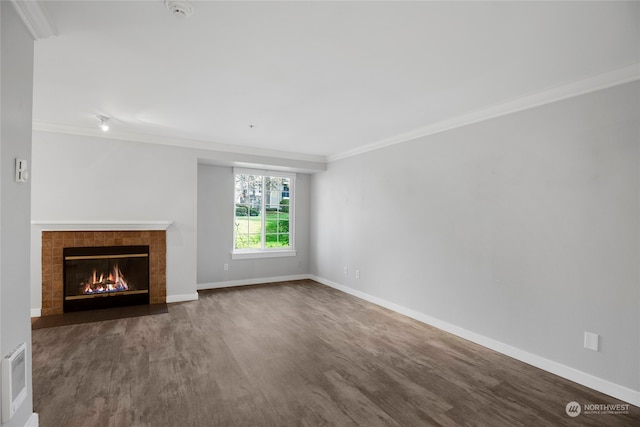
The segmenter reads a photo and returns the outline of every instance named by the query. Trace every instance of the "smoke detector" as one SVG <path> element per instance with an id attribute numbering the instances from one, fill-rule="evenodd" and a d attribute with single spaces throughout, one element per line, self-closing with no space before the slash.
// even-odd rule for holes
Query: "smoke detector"
<path id="1" fill-rule="evenodd" d="M 186 18 L 190 17 L 193 13 L 193 7 L 189 1 L 183 0 L 165 0 L 165 5 L 170 12 L 175 16 Z"/>

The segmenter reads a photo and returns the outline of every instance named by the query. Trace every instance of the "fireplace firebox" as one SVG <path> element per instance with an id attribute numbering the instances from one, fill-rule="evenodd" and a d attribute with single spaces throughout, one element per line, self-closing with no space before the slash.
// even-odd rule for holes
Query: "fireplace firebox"
<path id="1" fill-rule="evenodd" d="M 63 311 L 68 312 L 144 304 L 149 304 L 149 246 L 107 246 L 105 247 L 72 247 L 63 249 L 64 266 L 63 270 L 64 292 Z"/>

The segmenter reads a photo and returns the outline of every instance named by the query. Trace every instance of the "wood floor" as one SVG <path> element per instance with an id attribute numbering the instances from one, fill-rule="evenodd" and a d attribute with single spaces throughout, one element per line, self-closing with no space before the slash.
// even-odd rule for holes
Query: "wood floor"
<path id="1" fill-rule="evenodd" d="M 630 406 L 628 415 L 581 414 L 571 419 L 564 410 L 568 402 L 612 404 L 621 402 L 380 307 L 308 280 L 270 285 L 201 292 L 198 301 L 169 305 L 169 313 L 33 330 L 33 369 L 34 411 L 39 413 L 41 427 L 108 426 L 225 426 L 472 426 L 640 426 L 640 408 Z"/>

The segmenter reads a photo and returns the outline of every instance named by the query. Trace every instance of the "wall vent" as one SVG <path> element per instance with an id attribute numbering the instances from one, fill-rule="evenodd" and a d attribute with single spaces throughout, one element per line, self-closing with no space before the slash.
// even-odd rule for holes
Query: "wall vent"
<path id="1" fill-rule="evenodd" d="M 5 423 L 10 420 L 27 397 L 27 384 L 26 380 L 27 376 L 26 359 L 26 343 L 22 343 L 12 351 L 9 355 L 4 357 L 2 361 L 2 422 Z"/>

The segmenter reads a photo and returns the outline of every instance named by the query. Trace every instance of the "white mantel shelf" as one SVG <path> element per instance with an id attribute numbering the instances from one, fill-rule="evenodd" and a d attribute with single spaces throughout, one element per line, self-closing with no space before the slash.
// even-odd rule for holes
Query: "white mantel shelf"
<path id="1" fill-rule="evenodd" d="M 44 221 L 34 220 L 30 222 L 34 226 L 40 227 L 44 231 L 158 231 L 167 230 L 169 226 L 173 224 L 173 221 Z"/>

